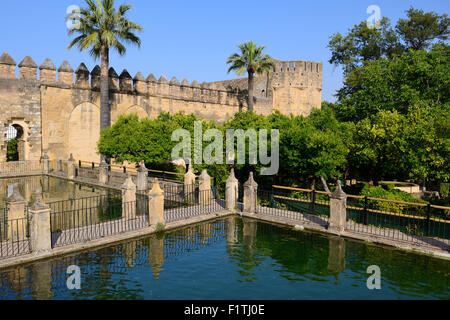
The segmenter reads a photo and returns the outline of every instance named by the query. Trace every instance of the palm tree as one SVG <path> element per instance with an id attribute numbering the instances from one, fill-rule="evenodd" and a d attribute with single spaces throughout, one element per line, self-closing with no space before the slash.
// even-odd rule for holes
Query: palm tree
<path id="1" fill-rule="evenodd" d="M 125 3 L 116 9 L 114 5 L 114 0 L 85 0 L 87 7 L 81 8 L 79 12 L 75 17 L 71 14 L 66 17 L 66 21 L 76 21 L 75 26 L 68 31 L 69 36 L 75 34 L 79 35 L 70 42 L 68 49 L 76 46 L 80 51 L 89 50 L 90 55 L 96 59 L 101 58 L 100 97 L 101 102 L 100 115 L 100 129 L 108 128 L 111 124 L 111 116 L 109 102 L 109 78 L 108 74 L 109 64 L 109 54 L 110 48 L 115 49 L 121 56 L 125 55 L 126 51 L 125 43 L 137 45 L 140 49 L 141 42 L 140 38 L 136 36 L 135 31 L 144 31 L 141 26 L 126 19 L 126 13 L 133 7 Z"/>
<path id="2" fill-rule="evenodd" d="M 273 59 L 268 54 L 261 54 L 265 48 L 265 46 L 258 47 L 253 41 L 249 41 L 238 46 L 241 51 L 241 54 L 236 53 L 227 58 L 227 64 L 231 65 L 228 71 L 228 73 L 234 70 L 239 77 L 246 72 L 248 73 L 248 110 L 254 110 L 254 78 L 256 74 L 270 73 L 275 66 Z"/>

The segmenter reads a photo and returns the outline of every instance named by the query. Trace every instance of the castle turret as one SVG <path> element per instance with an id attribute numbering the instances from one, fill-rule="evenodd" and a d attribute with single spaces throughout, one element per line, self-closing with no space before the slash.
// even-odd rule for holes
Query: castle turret
<path id="1" fill-rule="evenodd" d="M 56 83 L 56 68 L 53 63 L 48 57 L 47 60 L 46 58 L 40 67 L 39 66 L 40 72 L 40 81 L 46 83 Z"/>
<path id="2" fill-rule="evenodd" d="M 37 70 L 38 66 L 37 65 L 30 56 L 26 56 L 19 64 L 19 78 L 22 79 L 26 79 L 37 80 Z"/>
<path id="3" fill-rule="evenodd" d="M 15 77 L 15 71 L 16 63 L 9 54 L 10 53 L 4 52 L 0 58 L 0 77 L 3 78 L 14 79 Z"/>

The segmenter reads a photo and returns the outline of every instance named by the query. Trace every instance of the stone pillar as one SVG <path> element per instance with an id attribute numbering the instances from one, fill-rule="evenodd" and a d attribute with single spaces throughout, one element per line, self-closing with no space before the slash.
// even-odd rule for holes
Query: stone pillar
<path id="1" fill-rule="evenodd" d="M 103 158 L 99 167 L 99 183 L 107 185 L 106 184 L 108 183 L 109 179 L 109 175 L 108 164 L 106 163 L 104 159 Z"/>
<path id="2" fill-rule="evenodd" d="M 137 190 L 140 191 L 148 191 L 148 170 L 145 165 L 145 162 L 141 160 L 140 165 L 137 171 Z"/>
<path id="3" fill-rule="evenodd" d="M 249 180 L 244 184 L 244 212 L 252 214 L 256 214 L 257 202 L 257 195 L 258 185 L 254 180 L 254 176 L 252 171 L 250 174 Z"/>
<path id="4" fill-rule="evenodd" d="M 19 191 L 19 184 L 15 183 L 13 186 L 13 191 L 10 197 L 7 198 L 8 225 L 8 241 L 14 241 L 23 240 L 26 238 L 27 230 L 27 225 L 25 220 L 26 216 L 25 211 L 26 201 L 22 196 Z"/>
<path id="5" fill-rule="evenodd" d="M 191 202 L 195 202 L 195 196 L 196 184 L 195 186 L 196 180 L 196 175 L 194 174 L 194 170 L 192 166 L 190 165 L 187 173 L 185 174 L 184 179 L 184 189 L 185 197 Z"/>
<path id="6" fill-rule="evenodd" d="M 149 193 L 149 203 L 148 207 L 149 215 L 149 221 L 150 225 L 155 227 L 159 224 L 165 225 L 164 210 L 164 191 L 160 187 L 158 180 L 156 179 L 154 183 L 152 188 Z"/>
<path id="7" fill-rule="evenodd" d="M 136 186 L 133 182 L 131 176 L 128 176 L 125 182 L 122 186 L 122 218 L 126 218 L 128 220 L 137 218 L 136 217 L 136 190 L 137 190 Z"/>
<path id="8" fill-rule="evenodd" d="M 206 168 L 202 173 L 199 178 L 199 204 L 202 205 L 208 205 L 210 204 L 213 197 L 211 189 L 211 178 L 208 174 Z"/>
<path id="9" fill-rule="evenodd" d="M 75 159 L 73 158 L 73 154 L 70 154 L 70 157 L 67 163 L 67 166 L 68 170 L 67 175 L 68 179 L 73 180 L 75 177 Z"/>
<path id="10" fill-rule="evenodd" d="M 347 196 L 342 189 L 340 181 L 338 181 L 336 191 L 330 196 L 330 220 L 329 229 L 339 233 L 345 231 L 346 221 L 346 210 Z"/>
<path id="11" fill-rule="evenodd" d="M 234 168 L 233 168 L 229 177 L 227 180 L 226 185 L 226 192 L 225 196 L 226 204 L 226 209 L 230 211 L 235 211 L 237 207 L 237 203 L 238 199 L 239 191 L 238 187 L 239 183 L 236 177 L 235 176 Z"/>
<path id="12" fill-rule="evenodd" d="M 184 185 L 189 187 L 195 185 L 196 179 L 196 175 L 194 174 L 194 170 L 192 166 L 190 164 L 188 171 L 184 176 Z"/>
<path id="13" fill-rule="evenodd" d="M 49 174 L 50 170 L 50 160 L 47 154 L 47 151 L 44 151 L 44 154 L 42 158 L 42 162 L 43 174 Z"/>
<path id="14" fill-rule="evenodd" d="M 50 215 L 51 211 L 50 207 L 43 202 L 42 198 L 42 194 L 39 189 L 35 194 L 35 201 L 29 209 L 30 225 L 30 242 L 32 254 L 39 255 L 51 252 L 52 248 L 51 239 L 51 234 Z"/>

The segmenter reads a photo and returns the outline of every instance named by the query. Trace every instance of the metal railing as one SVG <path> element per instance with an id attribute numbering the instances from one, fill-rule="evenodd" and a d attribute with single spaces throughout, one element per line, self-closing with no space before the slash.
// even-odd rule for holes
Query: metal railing
<path id="1" fill-rule="evenodd" d="M 4 212 L 0 220 L 0 259 L 2 259 L 19 256 L 31 253 L 30 245 L 29 232 L 29 221 L 27 217 L 18 219 L 6 219 L 8 213 Z M 6 209 L 2 210 L 6 211 Z"/>
<path id="2" fill-rule="evenodd" d="M 450 208 L 422 203 L 413 203 L 381 199 L 359 196 L 348 195 L 347 206 L 347 224 L 346 229 L 350 231 L 365 233 L 386 238 L 390 238 L 394 240 L 411 242 L 426 245 L 438 245 L 439 243 L 450 244 L 450 220 L 448 215 Z"/>
<path id="3" fill-rule="evenodd" d="M 223 210 L 225 206 L 225 201 L 218 199 L 213 189 L 204 191 L 200 191 L 196 185 L 187 186 L 183 185 L 165 185 L 164 188 L 165 193 L 164 194 L 165 218 L 166 222 L 173 222 L 194 217 L 211 214 L 214 214 Z"/>
<path id="4" fill-rule="evenodd" d="M 12 162 L 0 162 L 0 177 L 6 177 L 10 176 L 26 174 L 26 175 L 33 174 L 42 174 L 43 170 L 42 165 L 40 161 L 16 161 Z"/>
<path id="5" fill-rule="evenodd" d="M 57 247 L 90 241 L 104 237 L 119 234 L 144 228 L 149 226 L 148 209 L 148 202 L 145 198 L 139 197 L 135 202 L 122 203 L 121 197 L 117 195 L 108 195 L 76 200 L 62 201 L 50 204 L 51 210 L 51 219 L 52 243 L 53 247 Z"/>
<path id="6" fill-rule="evenodd" d="M 319 191 L 305 189 L 274 186 L 272 190 L 258 190 L 258 198 L 257 213 L 262 214 L 266 214 L 288 219 L 305 222 L 309 221 L 323 225 L 326 225 L 330 215 L 329 196 L 327 193 Z"/>

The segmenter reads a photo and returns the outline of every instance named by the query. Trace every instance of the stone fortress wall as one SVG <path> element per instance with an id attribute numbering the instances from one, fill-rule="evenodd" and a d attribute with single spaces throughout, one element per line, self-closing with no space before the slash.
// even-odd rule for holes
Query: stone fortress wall
<path id="1" fill-rule="evenodd" d="M 75 71 L 66 60 L 57 70 L 51 60 L 47 58 L 39 67 L 28 55 L 18 64 L 20 78 L 16 78 L 16 62 L 9 54 L 5 53 L 0 58 L 0 163 L 6 159 L 6 132 L 11 125 L 19 126 L 24 130 L 21 138 L 22 160 L 40 160 L 44 149 L 51 159 L 68 159 L 71 153 L 77 159 L 96 162 L 100 159 L 96 152 L 96 144 L 99 138 L 100 110 L 100 69 L 97 65 L 91 72 L 83 62 Z M 169 81 L 162 75 L 158 81 L 152 73 L 146 78 L 139 72 L 133 77 L 124 69 L 119 76 L 114 69 L 110 67 L 110 91 L 111 118 L 113 123 L 122 115 L 134 113 L 143 118 L 156 118 L 161 111 L 174 113 L 181 111 L 192 113 L 207 120 L 224 122 L 236 113 L 247 109 L 247 87 L 245 79 L 200 84 L 196 81 L 189 83 L 185 78 L 181 83 L 174 77 Z M 309 62 L 285 62 L 277 61 L 277 66 L 271 76 L 258 76 L 255 87 L 255 112 L 267 115 L 278 109 L 285 114 L 308 115 L 313 108 L 321 108 L 322 76 L 322 64 Z"/>

